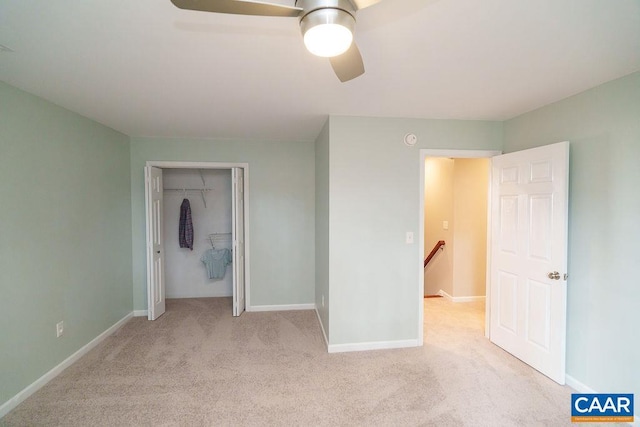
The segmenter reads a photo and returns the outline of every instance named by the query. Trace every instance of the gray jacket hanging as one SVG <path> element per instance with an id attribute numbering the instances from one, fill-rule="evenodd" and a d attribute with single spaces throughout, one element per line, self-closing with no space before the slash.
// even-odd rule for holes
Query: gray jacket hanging
<path id="1" fill-rule="evenodd" d="M 194 234 L 193 227 L 190 204 L 189 200 L 185 198 L 182 203 L 180 208 L 179 231 L 179 244 L 180 248 L 188 248 L 193 251 L 193 246 Z"/>

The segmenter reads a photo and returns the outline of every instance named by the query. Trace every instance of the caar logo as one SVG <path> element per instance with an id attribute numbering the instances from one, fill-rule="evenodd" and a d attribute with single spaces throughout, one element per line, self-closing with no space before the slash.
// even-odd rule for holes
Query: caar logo
<path id="1" fill-rule="evenodd" d="M 572 422 L 634 422 L 634 398 L 633 394 L 572 394 Z"/>

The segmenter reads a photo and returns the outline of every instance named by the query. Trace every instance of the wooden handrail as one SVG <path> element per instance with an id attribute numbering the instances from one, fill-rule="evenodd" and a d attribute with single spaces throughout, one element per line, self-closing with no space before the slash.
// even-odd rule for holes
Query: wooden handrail
<path id="1" fill-rule="evenodd" d="M 445 241 L 441 240 L 436 243 L 436 244 L 424 261 L 424 267 L 428 266 L 427 265 L 435 255 L 438 250 L 445 246 Z"/>

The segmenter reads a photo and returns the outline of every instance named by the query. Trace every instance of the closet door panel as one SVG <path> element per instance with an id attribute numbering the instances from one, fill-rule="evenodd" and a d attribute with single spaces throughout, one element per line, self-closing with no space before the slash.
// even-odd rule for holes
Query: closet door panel
<path id="1" fill-rule="evenodd" d="M 244 250 L 244 169 L 240 168 L 232 168 L 232 230 L 233 248 L 232 255 L 233 259 L 232 263 L 233 267 L 233 316 L 240 316 L 245 310 L 245 273 Z"/>
<path id="2" fill-rule="evenodd" d="M 165 311 L 165 273 L 163 227 L 163 178 L 162 169 L 155 167 L 145 167 L 146 189 L 147 231 L 147 281 L 148 303 L 148 320 L 154 320 L 161 316 Z"/>

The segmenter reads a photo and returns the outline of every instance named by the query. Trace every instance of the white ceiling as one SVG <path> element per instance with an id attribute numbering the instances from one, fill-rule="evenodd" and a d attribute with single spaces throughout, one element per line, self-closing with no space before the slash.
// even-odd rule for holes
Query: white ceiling
<path id="1" fill-rule="evenodd" d="M 304 47 L 296 19 L 226 15 L 179 10 L 167 0 L 0 0 L 0 43 L 14 52 L 0 51 L 0 79 L 132 136 L 205 137 L 280 140 L 314 140 L 328 114 L 391 117 L 505 120 L 640 69 L 640 0 L 387 0 L 359 12 L 355 38 L 365 60 L 366 74 L 348 83 L 339 83 L 326 59 L 312 56 Z M 272 0 L 276 3 L 293 5 L 294 0 Z"/>

